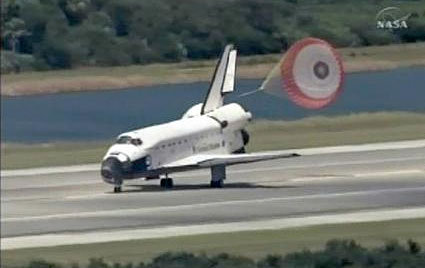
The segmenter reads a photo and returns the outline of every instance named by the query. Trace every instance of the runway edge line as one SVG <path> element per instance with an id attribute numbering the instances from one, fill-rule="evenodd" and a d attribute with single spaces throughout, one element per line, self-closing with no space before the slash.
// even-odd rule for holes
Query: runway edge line
<path id="1" fill-rule="evenodd" d="M 304 227 L 331 224 L 339 224 L 371 222 L 408 219 L 421 218 L 425 218 L 425 207 L 414 207 L 416 208 L 393 209 L 377 210 L 313 216 L 251 221 L 224 223 L 206 224 L 183 226 L 170 226 L 158 228 L 102 231 L 75 233 L 61 233 L 30 236 L 24 236 L 5 238 L 1 238 L 1 250 L 7 250 L 29 248 L 46 247 L 63 246 L 67 245 L 100 243 L 136 240 L 173 237 L 191 235 L 195 235 L 251 231 L 285 229 L 297 227 Z"/>
<path id="2" fill-rule="evenodd" d="M 304 155 L 330 154 L 337 153 L 363 152 L 370 151 L 391 150 L 420 148 L 425 147 L 425 138 L 420 140 L 413 140 L 392 142 L 374 143 L 355 145 L 350 145 L 334 146 L 310 148 L 283 150 L 272 151 L 274 152 L 283 153 L 291 153 L 295 152 Z M 101 168 L 99 164 L 85 164 L 83 165 L 65 166 L 47 167 L 11 170 L 1 170 L 1 177 L 27 176 L 38 175 L 43 175 L 65 173 L 83 172 L 92 171 L 97 171 Z"/>

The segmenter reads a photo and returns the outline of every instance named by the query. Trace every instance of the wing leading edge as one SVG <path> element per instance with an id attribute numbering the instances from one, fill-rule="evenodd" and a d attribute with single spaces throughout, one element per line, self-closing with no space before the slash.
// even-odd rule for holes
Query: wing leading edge
<path id="1" fill-rule="evenodd" d="M 252 153 L 242 154 L 220 155 L 197 155 L 189 157 L 183 159 L 169 164 L 163 167 L 172 169 L 177 168 L 183 168 L 188 167 L 197 168 L 205 168 L 220 165 L 231 165 L 247 163 L 270 160 L 275 159 L 296 157 L 301 155 L 296 153 L 292 153 L 270 152 L 265 152 L 263 153 Z"/>

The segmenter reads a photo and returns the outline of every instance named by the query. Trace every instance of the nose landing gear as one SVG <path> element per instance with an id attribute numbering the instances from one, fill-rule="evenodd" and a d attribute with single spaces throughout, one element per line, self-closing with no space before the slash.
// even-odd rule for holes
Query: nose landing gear
<path id="1" fill-rule="evenodd" d="M 113 192 L 118 193 L 122 191 L 122 185 L 124 177 L 124 172 L 122 164 L 117 158 L 113 157 L 108 157 L 107 159 L 102 162 L 101 171 L 101 175 L 104 181 L 108 183 L 113 184 L 114 186 Z"/>
<path id="2" fill-rule="evenodd" d="M 114 193 L 120 193 L 122 190 L 121 184 L 120 186 L 115 186 L 114 189 Z"/>
<path id="3" fill-rule="evenodd" d="M 120 193 L 122 191 L 122 187 L 123 179 L 119 178 L 114 178 L 114 193 Z"/>

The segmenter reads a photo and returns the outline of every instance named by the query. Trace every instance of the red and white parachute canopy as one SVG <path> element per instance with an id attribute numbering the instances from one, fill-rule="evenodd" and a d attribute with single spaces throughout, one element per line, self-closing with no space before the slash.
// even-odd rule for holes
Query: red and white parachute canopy
<path id="1" fill-rule="evenodd" d="M 338 96 L 342 90 L 344 78 L 344 71 L 341 59 L 339 55 L 331 45 L 324 41 L 316 38 L 306 38 L 295 43 L 290 48 L 279 63 L 268 76 L 261 87 L 265 91 L 276 95 L 285 96 L 298 105 L 310 109 L 320 109 L 332 103 Z"/>

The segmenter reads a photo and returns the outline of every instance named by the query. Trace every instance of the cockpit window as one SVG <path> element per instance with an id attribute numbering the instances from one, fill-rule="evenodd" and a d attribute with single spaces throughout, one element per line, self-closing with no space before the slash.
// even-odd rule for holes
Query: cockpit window
<path id="1" fill-rule="evenodd" d="M 132 139 L 131 142 L 132 144 L 137 145 L 142 145 L 142 141 L 138 138 L 134 139 Z"/>
<path id="2" fill-rule="evenodd" d="M 117 140 L 116 144 L 132 144 L 137 146 L 142 145 L 142 143 L 141 139 L 137 138 L 133 138 L 129 136 L 120 136 Z"/>
<path id="3" fill-rule="evenodd" d="M 122 136 L 118 138 L 116 143 L 119 144 L 127 144 L 131 143 L 131 137 L 129 136 Z"/>

